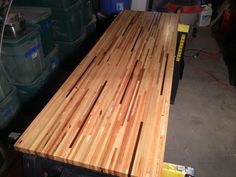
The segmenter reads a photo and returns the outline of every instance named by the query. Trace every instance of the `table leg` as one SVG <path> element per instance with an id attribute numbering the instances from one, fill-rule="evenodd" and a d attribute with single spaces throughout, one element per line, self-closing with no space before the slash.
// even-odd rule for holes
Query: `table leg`
<path id="1" fill-rule="evenodd" d="M 41 177 L 45 176 L 43 174 L 43 170 L 41 162 L 41 159 L 38 157 L 33 155 L 23 154 L 22 155 L 23 169 L 24 177 Z"/>

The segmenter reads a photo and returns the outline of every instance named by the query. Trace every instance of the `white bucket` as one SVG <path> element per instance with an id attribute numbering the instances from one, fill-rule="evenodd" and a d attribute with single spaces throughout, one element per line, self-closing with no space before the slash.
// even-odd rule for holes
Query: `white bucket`
<path id="1" fill-rule="evenodd" d="M 205 27 L 209 25 L 210 25 L 211 21 L 211 17 L 213 12 L 212 9 L 211 4 L 207 4 L 209 5 L 204 5 L 202 6 L 203 8 L 202 12 L 199 14 L 198 26 L 201 27 Z"/>

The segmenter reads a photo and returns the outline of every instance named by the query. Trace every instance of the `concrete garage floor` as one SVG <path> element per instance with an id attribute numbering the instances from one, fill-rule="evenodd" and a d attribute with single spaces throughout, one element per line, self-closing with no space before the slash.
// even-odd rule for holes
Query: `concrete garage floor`
<path id="1" fill-rule="evenodd" d="M 165 157 L 165 161 L 188 166 L 195 168 L 195 177 L 231 177 L 236 176 L 236 89 L 228 84 L 228 72 L 221 55 L 219 52 L 220 50 L 209 29 L 208 28 L 198 29 L 197 37 L 188 40 L 187 48 L 200 48 L 212 53 L 210 55 L 201 53 L 197 59 L 190 57 L 185 57 L 185 69 L 183 79 L 180 84 L 175 103 L 170 110 L 169 125 Z M 191 52 L 187 52 L 188 56 Z"/>

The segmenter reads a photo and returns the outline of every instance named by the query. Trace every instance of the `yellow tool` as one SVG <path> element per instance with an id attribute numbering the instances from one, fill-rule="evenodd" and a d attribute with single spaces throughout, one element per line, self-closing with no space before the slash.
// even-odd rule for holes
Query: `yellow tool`
<path id="1" fill-rule="evenodd" d="M 177 165 L 169 163 L 164 163 L 164 164 L 161 177 L 194 177 L 194 169 L 190 167 L 186 167 L 181 165 Z"/>
<path id="2" fill-rule="evenodd" d="M 179 41 L 178 44 L 179 45 L 177 49 L 178 53 L 177 51 L 176 61 L 179 62 L 181 62 L 179 61 L 183 58 L 182 57 L 184 50 L 184 48 L 186 40 L 187 35 L 189 31 L 190 27 L 189 25 L 182 24 L 178 24 L 178 35 L 180 35 L 179 38 L 180 36 L 180 41 L 178 40 Z"/>
<path id="3" fill-rule="evenodd" d="M 190 26 L 185 24 L 178 24 L 178 32 L 187 33 L 189 32 Z"/>

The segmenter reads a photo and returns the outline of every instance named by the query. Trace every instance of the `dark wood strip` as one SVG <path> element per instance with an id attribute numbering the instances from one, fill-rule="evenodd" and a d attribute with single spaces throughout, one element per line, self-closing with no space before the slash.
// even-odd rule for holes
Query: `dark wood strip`
<path id="1" fill-rule="evenodd" d="M 139 40 L 139 38 L 141 35 L 143 31 L 143 27 L 142 26 L 139 30 L 139 32 L 138 36 L 137 36 L 134 44 L 131 50 L 132 53 L 134 49 L 138 40 Z"/>
<path id="2" fill-rule="evenodd" d="M 155 19 L 155 15 L 153 15 L 150 25 L 148 28 L 148 31 L 150 31 L 150 30 L 153 25 Z"/>
<path id="3" fill-rule="evenodd" d="M 129 79 L 124 91 L 120 101 L 120 104 L 122 104 L 124 97 L 127 91 L 129 85 L 133 77 L 134 72 L 136 67 L 137 67 L 138 60 L 136 60 L 136 62 L 133 68 Z"/>
<path id="4" fill-rule="evenodd" d="M 163 65 L 164 55 L 164 45 L 162 48 L 161 54 L 159 60 L 160 66 L 159 67 L 159 71 L 157 73 L 156 79 L 157 77 L 156 81 L 156 84 L 159 84 L 159 80 L 162 79 L 160 77 L 162 65 Z"/>
<path id="5" fill-rule="evenodd" d="M 159 13 L 158 15 L 158 19 L 155 21 L 154 25 L 159 26 L 161 17 L 162 17 L 162 14 Z"/>
<path id="6" fill-rule="evenodd" d="M 153 56 L 157 49 L 157 43 L 158 39 L 157 41 L 158 37 L 156 37 L 155 39 L 154 46 L 152 52 L 151 56 L 152 55 Z M 157 35 L 158 36 L 159 34 L 159 30 L 158 28 Z"/>
<path id="7" fill-rule="evenodd" d="M 136 155 L 138 147 L 138 146 L 140 139 L 143 126 L 143 122 L 141 122 L 140 125 L 137 138 L 136 140 L 134 149 L 130 165 L 128 175 L 128 177 L 131 177 L 132 175 L 132 173 L 131 175 L 132 171 Z"/>
<path id="8" fill-rule="evenodd" d="M 132 18 L 126 27 L 123 33 L 122 32 L 122 36 L 124 36 L 128 30 L 132 25 L 133 23 L 134 17 L 132 17 Z"/>
<path id="9" fill-rule="evenodd" d="M 140 82 L 137 89 L 136 94 L 135 93 L 133 104 L 131 106 L 131 110 L 128 117 L 127 122 L 131 121 L 130 120 L 130 116 L 133 110 L 135 104 L 138 98 L 138 94 L 140 89 L 141 84 L 145 70 L 143 67 L 140 71 L 139 75 L 138 76 L 138 81 Z"/>
<path id="10" fill-rule="evenodd" d="M 98 63 L 96 64 L 99 66 L 106 55 L 107 52 L 103 52 L 99 59 Z"/>
<path id="11" fill-rule="evenodd" d="M 90 114 L 92 111 L 97 102 L 103 91 L 107 83 L 107 81 L 105 81 L 105 82 L 100 89 L 100 90 L 92 105 L 88 111 L 85 118 L 84 119 L 76 134 L 69 147 L 70 148 L 72 148 L 77 138 L 84 127 L 85 123 L 86 123 L 90 115 Z"/>
<path id="12" fill-rule="evenodd" d="M 69 125 L 71 119 L 69 119 L 74 116 L 72 115 L 74 115 L 76 111 L 79 107 L 84 98 L 85 97 L 89 90 L 87 89 L 80 99 L 79 100 L 74 106 L 71 112 L 68 117 L 70 118 L 68 119 L 66 120 L 63 127 L 57 131 L 64 132 L 66 134 L 68 130 L 69 128 L 70 130 L 71 125 Z M 54 146 L 49 148 L 48 147 L 49 152 L 53 154 L 55 152 L 61 141 L 63 141 L 64 137 L 65 137 L 63 133 L 63 136 L 60 136 L 55 139 L 51 144 Z M 68 129 L 65 128 L 68 127 Z"/>
<path id="13" fill-rule="evenodd" d="M 162 46 L 161 55 L 160 56 L 159 63 L 162 63 L 164 56 L 164 46 Z"/>
<path id="14" fill-rule="evenodd" d="M 146 62 L 150 51 L 150 49 L 149 48 L 146 55 L 143 65 L 143 67 L 141 68 L 145 69 Z"/>
<path id="15" fill-rule="evenodd" d="M 164 87 L 166 75 L 167 70 L 167 66 L 169 57 L 169 53 L 167 53 L 166 56 L 166 60 L 164 72 L 164 76 L 163 77 L 161 90 L 160 95 L 163 95 Z"/>
<path id="16" fill-rule="evenodd" d="M 44 141 L 45 141 L 43 144 L 40 144 L 40 151 L 42 147 L 42 150 L 48 143 L 50 139 L 53 135 L 53 134 L 57 128 L 61 123 L 62 122 L 58 122 L 55 124 L 54 125 L 50 131 L 50 132 L 47 133 L 43 140 Z M 45 140 L 46 138 L 46 141 Z"/>
<path id="17" fill-rule="evenodd" d="M 95 56 L 84 71 L 81 75 L 77 80 L 75 83 L 76 84 L 73 84 L 71 88 L 67 94 L 66 97 L 67 98 L 70 94 L 74 88 L 82 78 L 91 66 L 92 64 L 95 60 L 97 56 Z"/>

